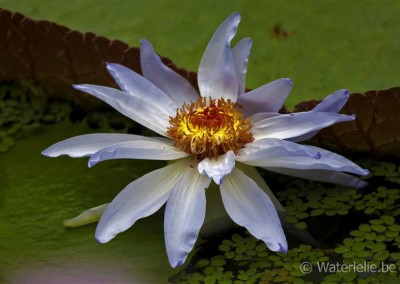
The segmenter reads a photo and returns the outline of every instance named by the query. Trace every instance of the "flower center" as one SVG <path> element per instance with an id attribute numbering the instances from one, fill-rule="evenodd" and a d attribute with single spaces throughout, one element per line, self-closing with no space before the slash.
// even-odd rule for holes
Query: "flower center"
<path id="1" fill-rule="evenodd" d="M 215 157 L 222 155 L 231 150 L 235 152 L 244 147 L 244 145 L 253 141 L 253 137 L 250 131 L 252 126 L 249 118 L 243 119 L 243 114 L 240 108 L 230 100 L 199 98 L 197 101 L 190 104 L 184 104 L 182 108 L 178 109 L 175 117 L 170 117 L 170 126 L 167 131 L 167 135 L 174 141 L 176 147 L 182 148 L 185 152 L 193 154 L 199 159 Z"/>

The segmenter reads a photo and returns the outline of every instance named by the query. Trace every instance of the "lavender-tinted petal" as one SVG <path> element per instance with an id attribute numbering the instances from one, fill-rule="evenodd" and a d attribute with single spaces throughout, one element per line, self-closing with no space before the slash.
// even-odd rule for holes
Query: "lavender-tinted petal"
<path id="1" fill-rule="evenodd" d="M 195 168 L 188 168 L 179 181 L 174 186 L 168 199 L 165 211 L 164 229 L 166 248 L 169 261 L 172 267 L 180 266 L 184 263 L 189 253 L 193 248 L 198 236 L 201 227 L 204 221 L 206 205 L 205 194 L 205 189 L 209 186 L 211 179 L 205 176 L 200 175 Z"/>
<path id="2" fill-rule="evenodd" d="M 349 98 L 349 92 L 346 90 L 339 90 L 327 97 L 321 102 L 313 109 L 312 108 L 311 112 L 329 112 L 338 113 L 342 108 L 345 104 Z M 312 131 L 314 132 L 307 133 L 307 134 L 296 137 L 291 138 L 290 140 L 294 142 L 298 142 L 303 141 L 310 139 L 319 132 L 317 131 Z"/>
<path id="3" fill-rule="evenodd" d="M 292 87 L 292 80 L 284 78 L 269 83 L 249 92 L 241 95 L 238 99 L 238 103 L 242 105 L 245 116 L 249 116 L 257 113 L 270 112 L 276 113 L 280 110 L 283 105 L 284 101 L 290 92 Z"/>
<path id="4" fill-rule="evenodd" d="M 172 145 L 172 142 L 168 141 L 162 141 L 154 139 L 152 140 L 140 140 L 117 143 L 107 147 L 101 149 L 92 155 L 88 162 L 88 166 L 91 167 L 98 163 L 102 161 L 114 159 L 135 159 L 158 160 L 174 160 L 189 156 L 189 154 Z"/>
<path id="5" fill-rule="evenodd" d="M 205 175 L 213 179 L 216 184 L 220 184 L 223 180 L 225 176 L 226 176 L 231 172 L 235 165 L 235 155 L 233 151 L 229 151 L 223 155 L 222 155 L 217 158 L 206 158 L 201 161 L 198 165 L 198 170 L 200 174 Z"/>
<path id="6" fill-rule="evenodd" d="M 100 133 L 98 134 L 89 134 L 77 136 L 61 141 L 51 146 L 43 151 L 42 154 L 49 157 L 57 157 L 63 155 L 67 155 L 71 157 L 78 157 L 89 156 L 95 153 L 101 149 L 109 146 L 115 144 L 123 142 L 140 140 L 141 141 L 148 141 L 152 140 L 151 138 L 137 135 L 125 134 L 120 134 Z"/>
<path id="7" fill-rule="evenodd" d="M 223 22 L 218 28 L 211 39 L 207 47 L 201 60 L 198 72 L 198 81 L 201 97 L 210 97 L 214 99 L 224 98 L 226 99 L 230 99 L 234 102 L 236 102 L 238 94 L 238 86 L 234 59 L 230 46 L 230 42 L 236 33 L 237 27 L 240 21 L 240 16 L 238 13 L 234 13 Z"/>
<path id="8" fill-rule="evenodd" d="M 147 40 L 142 40 L 140 53 L 141 59 L 141 64 L 143 76 L 164 92 L 166 94 L 174 101 L 177 106 L 183 106 L 184 102 L 188 103 L 192 101 L 196 101 L 199 97 L 198 93 L 188 81 L 170 68 L 163 64 L 159 56 L 155 53 L 151 44 Z"/>
<path id="9" fill-rule="evenodd" d="M 185 169 L 189 166 L 190 161 L 187 159 L 183 159 L 172 164 L 149 173 L 131 183 L 121 191 L 109 205 L 103 214 L 98 224 L 95 235 L 98 242 L 105 243 L 109 241 L 121 232 L 125 231 L 135 223 L 138 219 L 149 216 L 158 210 L 167 200 L 173 187 L 180 178 Z"/>
<path id="10" fill-rule="evenodd" d="M 310 157 L 316 159 L 320 159 L 321 155 L 319 151 L 313 148 L 294 143 L 292 142 L 274 138 L 266 138 L 257 140 L 252 143 L 248 144 L 244 148 L 240 150 L 236 158 L 237 160 L 241 162 L 257 160 L 267 160 L 273 158 L 277 158 L 291 156 L 303 156 Z"/>
<path id="11" fill-rule="evenodd" d="M 169 116 L 174 116 L 176 109 L 171 108 L 171 104 L 163 105 L 162 100 L 156 103 L 155 101 L 145 98 L 153 96 L 150 92 L 143 96 L 133 96 L 115 89 L 107 87 L 91 85 L 74 85 L 75 89 L 85 92 L 102 100 L 116 109 L 117 111 L 161 135 L 166 136 L 166 131 L 169 126 Z"/>
<path id="12" fill-rule="evenodd" d="M 273 251 L 287 252 L 287 242 L 277 213 L 273 204 L 267 194 L 260 189 L 255 182 L 238 169 L 236 167 L 230 175 L 225 178 L 224 182 L 220 185 L 221 194 L 224 206 L 227 212 L 234 222 L 244 227 L 255 237 L 265 242 L 268 247 Z"/>
<path id="13" fill-rule="evenodd" d="M 252 133 L 255 139 L 256 140 L 264 138 L 271 138 L 288 139 L 309 133 L 329 126 L 338 122 L 351 121 L 355 120 L 355 116 L 352 116 L 326 112 L 298 112 L 300 113 L 285 114 L 257 121 L 253 124 Z"/>
<path id="14" fill-rule="evenodd" d="M 248 60 L 252 44 L 253 41 L 249 38 L 245 38 L 241 40 L 232 48 L 232 51 L 234 59 L 238 85 L 238 95 L 244 94 L 245 90 L 245 82 L 247 70 Z"/>
<path id="15" fill-rule="evenodd" d="M 271 171 L 291 176 L 312 180 L 323 182 L 336 184 L 356 188 L 361 188 L 366 187 L 368 183 L 352 175 L 341 172 L 326 170 L 305 170 L 282 168 L 270 168 L 269 166 L 268 170 Z"/>

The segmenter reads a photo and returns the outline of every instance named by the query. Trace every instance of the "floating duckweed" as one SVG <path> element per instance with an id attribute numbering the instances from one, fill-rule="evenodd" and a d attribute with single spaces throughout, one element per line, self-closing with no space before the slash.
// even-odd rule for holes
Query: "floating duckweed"
<path id="1" fill-rule="evenodd" d="M 384 233 L 387 238 L 391 240 L 397 236 L 398 236 L 398 232 L 391 231 L 387 231 Z"/>
<path id="2" fill-rule="evenodd" d="M 388 283 L 380 274 L 368 273 L 335 273 L 322 279 L 323 275 L 317 273 L 305 274 L 300 270 L 301 263 L 308 262 L 316 267 L 317 263 L 334 261 L 340 259 L 343 264 L 351 265 L 356 264 L 363 265 L 366 261 L 371 265 L 375 265 L 378 269 L 382 269 L 382 263 L 400 266 L 400 253 L 392 251 L 400 246 L 400 226 L 398 220 L 400 209 L 397 205 L 400 199 L 400 191 L 389 183 L 382 186 L 375 186 L 375 180 L 371 182 L 369 188 L 360 190 L 334 186 L 329 188 L 319 183 L 293 179 L 285 177 L 284 182 L 286 190 L 277 191 L 277 196 L 287 210 L 286 222 L 291 223 L 299 229 L 311 228 L 305 233 L 315 237 L 314 232 L 319 228 L 313 225 L 331 221 L 329 215 L 338 217 L 332 219 L 332 229 L 339 225 L 338 229 L 357 226 L 355 230 L 342 232 L 344 236 L 343 243 L 326 251 L 313 249 L 310 245 L 301 245 L 290 249 L 287 254 L 271 252 L 264 243 L 241 233 L 235 234 L 229 239 L 222 241 L 218 248 L 223 255 L 224 260 L 217 267 L 209 258 L 209 264 L 199 270 L 201 271 L 208 267 L 211 273 L 206 277 L 213 277 L 217 283 L 313 283 L 307 282 L 309 278 L 318 283 L 343 283 Z M 373 216 L 381 216 L 364 224 L 353 223 Z M 351 214 L 348 225 L 346 220 L 338 215 L 347 215 Z M 206 276 L 203 272 L 202 280 L 193 283 L 205 283 Z M 373 169 L 365 167 L 371 169 L 371 175 L 365 179 L 375 178 Z M 362 215 L 363 210 L 373 215 L 367 217 Z M 229 277 L 224 276 L 227 269 L 232 273 Z M 400 170 L 397 166 L 398 176 L 400 181 Z M 329 257 L 324 254 L 329 252 Z M 329 243 L 333 239 L 327 239 Z"/>
<path id="3" fill-rule="evenodd" d="M 366 240 L 370 240 L 371 241 L 376 239 L 377 238 L 377 234 L 374 232 L 369 232 L 365 233 L 364 237 Z"/>
<path id="4" fill-rule="evenodd" d="M 335 247 L 335 252 L 341 254 L 348 252 L 350 249 L 348 246 L 340 246 L 336 248 Z"/>
<path id="5" fill-rule="evenodd" d="M 341 276 L 337 274 L 332 274 L 325 276 L 324 280 L 326 281 L 330 281 L 336 283 L 340 282 L 341 278 Z"/>
<path id="6" fill-rule="evenodd" d="M 347 251 L 349 252 L 345 252 L 342 256 L 345 258 L 352 258 L 357 254 L 353 251 Z"/>
<path id="7" fill-rule="evenodd" d="M 374 213 L 375 213 L 376 209 L 375 211 L 375 208 L 371 207 L 367 207 L 364 211 L 364 212 L 366 215 L 370 215 Z"/>
<path id="8" fill-rule="evenodd" d="M 348 247 L 352 246 L 352 245 L 354 241 L 352 238 L 347 238 L 343 240 L 344 245 Z"/>
<path id="9" fill-rule="evenodd" d="M 216 267 L 220 266 L 224 266 L 226 263 L 227 262 L 223 256 L 219 255 L 217 256 L 216 256 L 212 258 L 211 259 L 211 265 Z"/>
<path id="10" fill-rule="evenodd" d="M 365 249 L 365 244 L 362 242 L 354 242 L 352 246 L 353 251 L 357 252 L 361 251 Z"/>
<path id="11" fill-rule="evenodd" d="M 232 238 L 232 239 L 235 243 L 240 244 L 243 242 L 243 239 L 241 235 L 237 234 L 233 234 L 231 238 Z"/>
<path id="12" fill-rule="evenodd" d="M 363 231 L 359 230 L 353 230 L 355 231 L 351 231 L 350 234 L 351 236 L 358 237 L 364 236 L 365 233 Z"/>
<path id="13" fill-rule="evenodd" d="M 300 212 L 297 214 L 297 218 L 300 219 L 305 219 L 309 217 L 310 216 L 309 213 L 305 212 Z"/>
<path id="14" fill-rule="evenodd" d="M 398 232 L 400 232 L 400 225 L 396 224 L 392 225 L 387 228 L 391 231 Z"/>
<path id="15" fill-rule="evenodd" d="M 279 275 L 275 277 L 274 276 L 273 282 L 278 283 L 286 282 L 287 278 L 287 276 L 283 276 Z"/>
<path id="16" fill-rule="evenodd" d="M 247 249 L 246 245 L 241 245 L 236 248 L 236 252 L 237 254 L 241 254 L 245 252 Z"/>
<path id="17" fill-rule="evenodd" d="M 323 209 L 315 209 L 311 211 L 310 214 L 310 215 L 314 217 L 319 216 L 323 214 L 324 214 L 325 210 Z"/>
<path id="18" fill-rule="evenodd" d="M 230 247 L 228 245 L 222 244 L 218 246 L 218 249 L 223 252 L 228 252 L 230 251 Z"/>
<path id="19" fill-rule="evenodd" d="M 47 99 L 41 90 L 26 82 L 22 84 L 8 85 L 0 85 L 0 152 L 6 151 L 15 145 L 14 139 L 28 134 L 40 126 L 41 122 L 45 123 L 48 121 L 52 123 L 61 121 L 69 114 L 70 110 L 69 104 L 65 102 L 59 102 Z"/>
<path id="20" fill-rule="evenodd" d="M 255 250 L 258 252 L 266 251 L 267 249 L 266 245 L 264 244 L 266 243 L 262 243 L 258 244 L 255 248 Z"/>
<path id="21" fill-rule="evenodd" d="M 374 259 L 377 261 L 383 261 L 390 257 L 390 252 L 386 250 L 382 250 L 378 252 L 374 255 Z"/>
<path id="22" fill-rule="evenodd" d="M 231 251 L 230 252 L 226 252 L 225 255 L 226 258 L 229 259 L 233 259 L 235 257 L 235 253 Z"/>
<path id="23" fill-rule="evenodd" d="M 372 224 L 371 227 L 371 229 L 379 233 L 383 233 L 382 232 L 386 231 L 387 228 L 385 228 L 387 227 L 379 224 Z"/>
<path id="24" fill-rule="evenodd" d="M 200 269 L 206 267 L 208 264 L 209 266 L 210 261 L 207 259 L 202 259 L 198 261 L 195 265 L 195 267 Z"/>
<path id="25" fill-rule="evenodd" d="M 215 284 L 216 282 L 216 278 L 212 276 L 208 276 L 205 278 L 205 282 L 203 283 L 208 284 Z"/>
<path id="26" fill-rule="evenodd" d="M 297 222 L 299 223 L 295 224 L 296 228 L 300 230 L 305 230 L 307 227 L 307 223 L 303 222 Z"/>
<path id="27" fill-rule="evenodd" d="M 349 271 L 351 272 L 338 272 L 339 276 L 340 274 L 342 278 L 344 281 L 350 281 L 354 280 L 357 276 L 355 272 Z"/>
<path id="28" fill-rule="evenodd" d="M 365 250 L 361 251 L 358 251 L 356 254 L 357 257 L 362 258 L 363 262 L 365 259 L 366 258 L 372 255 L 372 252 L 371 252 L 367 250 L 363 251 Z"/>
<path id="29" fill-rule="evenodd" d="M 297 217 L 291 216 L 292 215 L 288 215 L 285 217 L 285 221 L 288 223 L 290 223 L 294 224 L 298 222 L 298 221 Z"/>
<path id="30" fill-rule="evenodd" d="M 379 225 L 383 224 L 382 220 L 378 219 L 376 219 L 368 221 L 371 222 L 369 223 L 375 225 Z"/>
<path id="31" fill-rule="evenodd" d="M 336 214 L 343 215 L 348 215 L 349 211 L 347 209 L 343 208 L 339 208 L 336 212 L 338 213 Z"/>
<path id="32" fill-rule="evenodd" d="M 327 213 L 324 213 L 328 216 L 332 216 L 336 215 L 337 211 L 338 210 L 331 209 L 329 209 L 325 211 Z"/>

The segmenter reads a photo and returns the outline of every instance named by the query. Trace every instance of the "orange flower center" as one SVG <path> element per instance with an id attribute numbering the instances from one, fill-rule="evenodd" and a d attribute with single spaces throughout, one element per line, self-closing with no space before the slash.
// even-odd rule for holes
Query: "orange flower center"
<path id="1" fill-rule="evenodd" d="M 240 108 L 230 100 L 199 98 L 196 102 L 189 104 L 184 104 L 182 108 L 178 109 L 175 117 L 170 117 L 170 126 L 167 131 L 167 135 L 175 142 L 175 146 L 182 148 L 185 152 L 193 154 L 199 159 L 215 157 L 222 155 L 231 150 L 236 153 L 248 143 L 253 142 L 253 137 L 250 131 L 252 126 L 249 118 L 243 119 L 243 114 Z"/>

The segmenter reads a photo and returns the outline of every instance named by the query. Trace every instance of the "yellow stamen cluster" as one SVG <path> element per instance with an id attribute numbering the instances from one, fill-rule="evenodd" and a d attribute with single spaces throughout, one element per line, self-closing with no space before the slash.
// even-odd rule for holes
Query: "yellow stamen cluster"
<path id="1" fill-rule="evenodd" d="M 235 152 L 244 147 L 244 145 L 253 141 L 253 137 L 250 131 L 252 127 L 250 118 L 243 119 L 243 114 L 240 108 L 230 100 L 226 100 L 222 98 L 217 100 L 209 98 L 199 98 L 197 101 L 190 104 L 184 104 L 182 108 L 178 109 L 175 117 L 170 117 L 170 126 L 167 131 L 167 135 L 175 142 L 175 146 L 182 148 L 185 152 L 193 154 L 200 160 L 209 157 L 217 157 L 224 154 L 230 150 Z"/>

